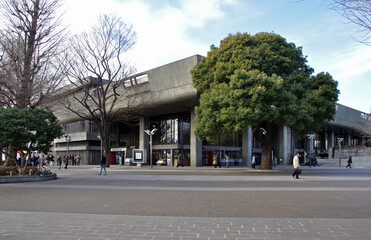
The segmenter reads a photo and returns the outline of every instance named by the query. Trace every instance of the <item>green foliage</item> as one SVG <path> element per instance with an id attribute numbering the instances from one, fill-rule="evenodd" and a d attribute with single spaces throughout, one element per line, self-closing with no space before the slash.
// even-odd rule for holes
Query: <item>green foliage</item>
<path id="1" fill-rule="evenodd" d="M 13 176 L 20 175 L 19 169 L 15 166 L 6 167 L 2 166 L 0 168 L 0 176 L 8 176 L 10 175 L 10 171 L 12 171 L 12 174 Z M 35 174 L 38 172 L 38 168 L 36 167 L 26 167 L 25 171 L 24 172 L 28 174 L 31 168 L 31 174 L 37 175 Z"/>
<path id="2" fill-rule="evenodd" d="M 195 132 L 200 138 L 210 140 L 216 133 L 225 132 L 239 132 L 245 129 L 250 125 L 255 126 L 264 125 L 264 123 L 281 124 L 295 128 L 299 134 L 309 131 L 318 130 L 327 120 L 331 120 L 335 112 L 335 104 L 338 98 L 337 82 L 332 79 L 331 75 L 324 73 L 313 76 L 313 69 L 308 66 L 306 58 L 302 53 L 302 49 L 296 47 L 294 43 L 289 43 L 279 35 L 271 33 L 259 33 L 253 36 L 246 34 L 240 34 L 230 35 L 221 41 L 219 48 L 212 46 L 206 57 L 202 59 L 191 71 L 194 86 L 201 94 L 199 107 L 196 108 L 196 119 Z"/>
<path id="3" fill-rule="evenodd" d="M 62 127 L 58 124 L 57 119 L 50 110 L 40 109 L 29 109 L 7 108 L 5 109 L 0 109 L 0 141 L 3 147 L 10 147 L 15 151 L 22 150 L 27 152 L 28 154 L 34 151 L 47 153 L 51 149 L 53 140 L 58 137 L 63 136 Z"/>
<path id="4" fill-rule="evenodd" d="M 43 176 L 44 174 L 44 176 L 48 175 L 52 175 L 52 172 L 50 170 L 40 171 L 37 170 L 34 174 L 34 175 L 39 176 Z"/>

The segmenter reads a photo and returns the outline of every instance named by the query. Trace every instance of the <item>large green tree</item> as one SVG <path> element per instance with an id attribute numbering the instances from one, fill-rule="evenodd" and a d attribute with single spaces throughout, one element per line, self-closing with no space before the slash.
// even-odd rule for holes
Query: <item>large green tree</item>
<path id="1" fill-rule="evenodd" d="M 26 167 L 26 158 L 30 156 L 33 151 L 36 151 L 40 153 L 48 153 L 51 149 L 53 140 L 63 135 L 62 128 L 58 123 L 57 120 L 52 111 L 38 108 L 36 109 L 27 108 L 23 109 L 15 108 L 0 108 L 0 142 L 3 148 L 10 147 L 14 152 L 19 151 L 21 152 L 21 163 L 16 162 L 17 167 L 22 175 Z M 6 155 L 8 153 L 3 151 Z"/>
<path id="2" fill-rule="evenodd" d="M 302 136 L 306 132 L 316 131 L 327 121 L 332 119 L 336 111 L 335 104 L 338 98 L 337 82 L 327 73 L 321 73 L 313 75 L 314 70 L 307 65 L 307 61 L 300 47 L 296 47 L 294 43 L 288 43 L 282 36 L 272 33 L 260 33 L 253 35 L 239 33 L 234 35 L 230 35 L 221 41 L 220 47 L 212 46 L 206 57 L 201 59 L 191 71 L 194 86 L 200 93 L 200 103 L 196 110 L 195 133 L 202 139 L 212 141 L 218 133 L 240 132 L 248 128 L 248 126 L 253 126 L 254 136 L 263 144 L 261 169 L 268 169 L 272 167 L 270 153 L 274 131 L 276 125 L 284 125 L 294 128 L 298 136 Z"/>

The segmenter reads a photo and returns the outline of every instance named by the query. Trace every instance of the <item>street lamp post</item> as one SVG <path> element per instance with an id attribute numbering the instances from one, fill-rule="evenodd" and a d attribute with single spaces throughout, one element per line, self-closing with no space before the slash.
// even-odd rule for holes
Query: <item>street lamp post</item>
<path id="1" fill-rule="evenodd" d="M 69 161 L 69 143 L 71 140 L 71 136 L 67 135 L 65 135 L 65 139 L 67 144 L 67 153 L 66 160 L 68 164 Z"/>
<path id="2" fill-rule="evenodd" d="M 98 133 L 97 137 L 100 141 L 100 159 L 101 161 L 103 156 L 102 145 L 102 139 L 100 134 Z"/>
<path id="3" fill-rule="evenodd" d="M 157 128 L 153 128 L 150 132 L 150 130 L 144 130 L 146 134 L 147 133 L 150 137 L 150 166 L 151 170 L 153 168 L 152 159 L 152 136 L 154 135 L 157 130 Z"/>
<path id="4" fill-rule="evenodd" d="M 307 136 L 310 141 L 310 149 L 309 153 L 310 151 L 309 156 L 310 154 L 309 161 L 309 165 L 311 169 L 311 165 L 312 161 L 311 162 L 312 154 L 313 142 L 314 134 L 307 134 Z"/>
<path id="5" fill-rule="evenodd" d="M 339 152 L 339 167 L 341 167 L 341 142 L 345 139 L 343 138 L 338 138 Z"/>

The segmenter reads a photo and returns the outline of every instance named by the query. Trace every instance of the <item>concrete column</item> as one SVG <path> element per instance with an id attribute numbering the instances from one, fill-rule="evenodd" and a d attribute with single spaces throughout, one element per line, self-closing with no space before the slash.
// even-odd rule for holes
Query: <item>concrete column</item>
<path id="1" fill-rule="evenodd" d="M 149 120 L 147 119 L 149 118 L 141 117 L 140 116 L 139 131 L 139 149 L 143 149 L 147 151 L 147 158 L 145 161 L 145 163 L 148 163 L 149 155 L 149 137 L 144 131 L 148 125 Z"/>
<path id="2" fill-rule="evenodd" d="M 348 146 L 351 146 L 351 134 L 347 134 L 345 140 L 346 138 L 346 144 L 344 145 Z"/>
<path id="3" fill-rule="evenodd" d="M 331 130 L 329 133 L 328 138 L 329 136 L 329 147 L 332 148 L 335 146 L 335 135 L 333 131 Z"/>
<path id="4" fill-rule="evenodd" d="M 195 112 L 193 108 L 191 111 L 191 120 L 190 118 L 191 123 L 190 150 L 191 157 L 190 164 L 191 166 L 196 167 L 201 167 L 202 165 L 202 141 L 196 136 L 194 132 L 195 120 Z"/>
<path id="5" fill-rule="evenodd" d="M 252 140 L 253 138 L 252 133 L 252 129 L 250 126 L 248 129 L 242 132 L 242 155 L 243 161 L 242 165 L 251 167 L 252 146 Z"/>
<path id="6" fill-rule="evenodd" d="M 290 155 L 292 152 L 291 138 L 292 136 L 290 128 L 286 126 L 282 126 L 281 129 L 282 129 L 282 133 L 280 143 L 280 149 L 281 153 L 279 154 L 279 158 L 278 160 L 282 159 L 284 165 L 290 164 Z"/>

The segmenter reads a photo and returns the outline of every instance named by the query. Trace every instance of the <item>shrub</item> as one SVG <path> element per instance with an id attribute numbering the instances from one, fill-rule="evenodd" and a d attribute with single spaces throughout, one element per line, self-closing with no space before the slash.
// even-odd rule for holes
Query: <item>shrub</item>
<path id="1" fill-rule="evenodd" d="M 10 171 L 12 171 L 12 175 L 19 175 L 19 172 L 16 166 L 11 166 L 3 167 L 5 166 L 0 166 L 0 176 L 8 176 L 10 175 Z M 36 167 L 28 167 L 30 166 L 26 167 L 25 174 L 28 175 L 30 170 L 31 168 L 32 170 L 32 174 L 35 175 L 38 170 L 38 168 Z"/>
<path id="2" fill-rule="evenodd" d="M 38 171 L 38 169 L 34 175 L 40 176 L 41 175 L 50 175 L 53 173 L 49 170 L 46 170 L 42 172 L 43 171 Z"/>

